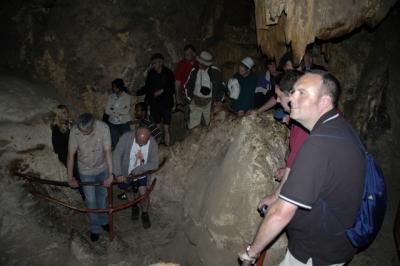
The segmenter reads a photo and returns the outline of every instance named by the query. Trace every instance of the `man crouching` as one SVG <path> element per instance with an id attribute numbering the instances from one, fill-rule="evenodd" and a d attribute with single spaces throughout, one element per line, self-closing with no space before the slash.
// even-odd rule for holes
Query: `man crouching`
<path id="1" fill-rule="evenodd" d="M 147 128 L 139 127 L 136 132 L 130 131 L 124 134 L 120 139 L 113 153 L 113 157 L 114 173 L 118 182 L 120 182 L 120 188 L 124 189 L 130 201 L 134 199 L 133 195 L 138 191 L 140 195 L 144 195 L 146 193 L 148 182 L 148 176 L 146 175 L 140 176 L 141 174 L 151 170 L 157 169 L 159 165 L 159 157 L 158 146 L 153 137 L 151 137 L 151 133 Z M 140 203 L 142 210 L 142 224 L 145 229 L 150 228 L 151 224 L 148 213 L 149 205 L 149 198 L 145 197 Z M 140 208 L 136 205 L 132 205 L 132 219 L 138 219 Z M 136 176 L 133 178 L 130 176 Z"/>

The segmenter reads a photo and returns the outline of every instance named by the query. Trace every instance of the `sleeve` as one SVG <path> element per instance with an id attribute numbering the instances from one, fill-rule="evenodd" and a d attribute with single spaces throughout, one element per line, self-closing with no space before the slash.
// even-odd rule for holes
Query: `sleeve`
<path id="1" fill-rule="evenodd" d="M 151 137 L 150 140 L 150 144 L 148 158 L 147 163 L 143 165 L 139 166 L 134 169 L 134 174 L 141 174 L 148 171 L 155 170 L 159 167 L 159 155 L 158 146 L 153 137 Z"/>
<path id="2" fill-rule="evenodd" d="M 146 79 L 145 81 L 145 85 L 138 90 L 136 94 L 138 96 L 146 95 L 145 96 L 144 101 L 149 104 L 151 102 L 154 91 L 152 89 L 152 84 L 151 86 L 152 81 L 152 77 L 151 79 L 152 73 L 150 69 L 147 73 Z"/>
<path id="3" fill-rule="evenodd" d="M 167 79 L 166 90 L 168 91 L 164 92 L 169 96 L 175 94 L 175 80 L 173 72 L 169 69 L 168 68 L 167 75 Z"/>
<path id="4" fill-rule="evenodd" d="M 111 139 L 110 130 L 108 125 L 102 122 L 98 122 L 102 124 L 103 128 L 103 134 L 102 132 L 103 140 L 103 147 L 106 148 L 110 147 L 111 145 Z"/>
<path id="5" fill-rule="evenodd" d="M 185 83 L 184 86 L 186 97 L 193 98 L 194 87 L 195 85 L 197 73 L 196 68 L 192 68 L 192 69 L 188 77 L 188 78 Z"/>
<path id="6" fill-rule="evenodd" d="M 216 90 L 215 91 L 214 101 L 222 101 L 224 97 L 224 95 L 226 88 L 225 84 L 223 81 L 222 77 L 222 73 L 220 70 L 216 69 L 214 69 L 213 77 L 215 80 Z"/>
<path id="7" fill-rule="evenodd" d="M 289 152 L 287 160 L 287 168 L 291 168 L 295 159 L 297 155 L 304 143 L 307 138 L 308 138 L 309 134 L 307 131 L 300 127 L 295 124 L 293 124 L 291 128 L 290 138 L 289 145 Z"/>
<path id="8" fill-rule="evenodd" d="M 112 154 L 113 169 L 113 173 L 117 176 L 119 176 L 123 174 L 122 171 L 122 163 L 124 152 L 127 147 L 128 141 L 130 134 L 129 134 L 125 133 L 127 134 L 123 134 L 117 144 Z"/>
<path id="9" fill-rule="evenodd" d="M 184 77 L 183 69 L 182 65 L 182 61 L 178 62 L 175 72 L 175 80 L 178 81 L 183 82 L 181 83 L 185 82 Z"/>
<path id="10" fill-rule="evenodd" d="M 113 98 L 111 93 L 108 97 L 106 106 L 105 111 L 106 114 L 108 115 L 112 115 L 114 113 L 113 110 L 110 109 L 113 107 L 114 103 Z"/>
<path id="11" fill-rule="evenodd" d="M 54 152 L 57 154 L 59 153 L 59 147 L 58 149 L 59 144 L 57 140 L 57 126 L 53 126 L 51 129 L 52 133 L 52 144 Z"/>
<path id="12" fill-rule="evenodd" d="M 279 198 L 305 209 L 312 209 L 313 205 L 320 195 L 324 181 L 324 176 L 330 173 L 327 156 L 327 152 L 315 141 L 308 141 L 300 151 L 292 167 L 289 175 L 280 193 Z"/>

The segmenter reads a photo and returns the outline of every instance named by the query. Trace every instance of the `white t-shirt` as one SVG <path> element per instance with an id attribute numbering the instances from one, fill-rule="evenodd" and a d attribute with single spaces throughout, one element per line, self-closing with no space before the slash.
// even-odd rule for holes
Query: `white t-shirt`
<path id="1" fill-rule="evenodd" d="M 212 84 L 209 75 L 207 71 L 209 69 L 199 69 L 197 73 L 197 75 L 194 90 L 194 95 L 204 98 L 211 98 L 212 96 L 212 92 L 211 92 L 207 95 L 202 94 L 200 90 L 202 86 L 212 89 Z"/>
<path id="2" fill-rule="evenodd" d="M 148 141 L 145 145 L 141 146 L 140 145 L 136 143 L 136 139 L 135 138 L 130 152 L 129 160 L 130 160 L 129 164 L 128 173 L 131 173 L 135 168 L 139 166 L 147 163 L 148 158 L 148 154 L 150 141 Z"/>

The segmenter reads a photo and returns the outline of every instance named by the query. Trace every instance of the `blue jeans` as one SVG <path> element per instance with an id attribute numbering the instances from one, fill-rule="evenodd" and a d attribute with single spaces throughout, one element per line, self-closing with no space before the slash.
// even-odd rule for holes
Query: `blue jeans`
<path id="1" fill-rule="evenodd" d="M 102 186 L 83 186 L 83 190 L 86 198 L 85 202 L 87 208 L 93 208 L 91 209 L 100 208 L 106 208 L 107 189 Z M 89 217 L 90 227 L 91 233 L 99 234 L 102 230 L 102 225 L 108 224 L 108 213 L 89 213 Z M 104 181 L 107 177 L 107 170 L 100 173 L 101 174 L 90 176 L 92 175 L 85 175 L 81 174 L 80 177 L 83 182 L 100 182 Z"/>
<path id="2" fill-rule="evenodd" d="M 109 123 L 111 138 L 112 148 L 113 150 L 116 146 L 118 142 L 120 137 L 126 132 L 130 131 L 130 127 L 128 123 L 121 124 L 117 125 L 110 123 Z"/>

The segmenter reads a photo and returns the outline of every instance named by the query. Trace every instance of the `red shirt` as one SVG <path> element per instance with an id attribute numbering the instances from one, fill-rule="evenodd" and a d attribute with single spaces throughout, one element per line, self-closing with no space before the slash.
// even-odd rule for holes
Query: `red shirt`
<path id="1" fill-rule="evenodd" d="M 178 62 L 175 73 L 175 80 L 181 82 L 181 93 L 183 93 L 183 86 L 187 80 L 188 77 L 193 67 L 197 66 L 197 61 L 192 62 L 185 60 L 187 59 L 182 59 L 182 60 Z"/>
<path id="2" fill-rule="evenodd" d="M 290 134 L 289 147 L 290 151 L 287 160 L 287 167 L 290 169 L 296 156 L 298 152 L 301 148 L 304 142 L 308 137 L 310 133 L 303 128 L 295 123 L 292 123 Z"/>

